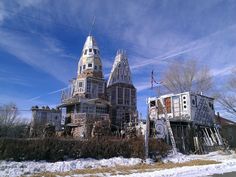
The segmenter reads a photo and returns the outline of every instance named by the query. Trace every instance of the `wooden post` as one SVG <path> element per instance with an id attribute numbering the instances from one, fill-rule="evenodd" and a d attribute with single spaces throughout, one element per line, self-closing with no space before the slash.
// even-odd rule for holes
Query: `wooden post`
<path id="1" fill-rule="evenodd" d="M 150 127 L 150 123 L 149 110 L 149 106 L 148 104 L 147 110 L 147 114 L 146 125 L 145 140 L 145 159 L 147 159 L 148 158 L 149 150 L 148 144 L 149 140 L 149 135 Z"/>

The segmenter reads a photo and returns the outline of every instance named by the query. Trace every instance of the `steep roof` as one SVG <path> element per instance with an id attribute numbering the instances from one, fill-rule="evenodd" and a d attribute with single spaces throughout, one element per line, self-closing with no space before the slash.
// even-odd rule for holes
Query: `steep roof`
<path id="1" fill-rule="evenodd" d="M 129 65 L 128 60 L 128 59 L 124 51 L 122 50 L 118 50 L 113 65 L 108 81 L 107 86 L 110 86 L 116 83 L 122 83 L 131 84 L 132 86 L 131 73 Z"/>
<path id="2" fill-rule="evenodd" d="M 222 126 L 227 125 L 235 125 L 236 127 L 236 122 L 233 121 L 222 117 L 221 116 L 217 117 L 219 116 L 216 116 L 216 119 L 218 123 Z"/>

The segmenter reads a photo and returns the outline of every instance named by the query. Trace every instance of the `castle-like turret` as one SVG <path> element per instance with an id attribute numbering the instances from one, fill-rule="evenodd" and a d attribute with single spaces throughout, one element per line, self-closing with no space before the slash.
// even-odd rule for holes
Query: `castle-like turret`
<path id="1" fill-rule="evenodd" d="M 78 65 L 77 77 L 72 83 L 72 92 L 73 96 L 77 95 L 81 97 L 88 98 L 104 98 L 105 96 L 105 81 L 103 75 L 102 68 L 102 64 L 100 56 L 100 51 L 94 37 L 89 35 L 87 38 L 83 48 L 82 52 Z"/>
<path id="2" fill-rule="evenodd" d="M 63 91 L 61 108 L 65 108 L 66 112 L 65 117 L 66 126 L 68 130 L 74 137 L 83 138 L 88 138 L 92 136 L 96 136 L 96 134 L 109 132 L 110 120 L 109 113 L 109 109 L 110 105 L 106 98 L 106 86 L 102 70 L 102 64 L 100 56 L 100 52 L 97 44 L 93 36 L 89 35 L 86 40 L 84 45 L 78 65 L 77 78 L 73 79 L 69 91 Z M 101 123 L 106 131 L 100 132 L 96 132 L 97 128 Z"/>
<path id="3" fill-rule="evenodd" d="M 107 85 L 107 92 L 109 100 L 111 104 L 112 119 L 112 123 L 119 127 L 123 129 L 125 126 L 131 123 L 135 123 L 136 121 L 137 116 L 136 99 L 136 90 L 132 83 L 131 76 L 131 72 L 129 66 L 128 59 L 124 51 L 120 50 L 119 50 L 116 55 L 115 59 Z"/>
<path id="4" fill-rule="evenodd" d="M 102 63 L 100 57 L 100 51 L 96 42 L 93 36 L 88 36 L 84 45 L 80 59 L 78 65 L 78 78 L 81 78 L 89 76 L 100 78 L 103 78 L 102 65 Z"/>

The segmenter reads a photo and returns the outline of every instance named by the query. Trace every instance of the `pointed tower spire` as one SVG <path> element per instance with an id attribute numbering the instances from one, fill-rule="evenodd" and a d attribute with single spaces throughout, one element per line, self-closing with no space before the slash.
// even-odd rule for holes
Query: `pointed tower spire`
<path id="1" fill-rule="evenodd" d="M 118 50 L 117 52 L 113 66 L 108 80 L 107 87 L 108 87 L 113 84 L 117 83 L 121 83 L 132 84 L 131 76 L 131 72 L 129 66 L 128 59 L 124 50 Z"/>
<path id="2" fill-rule="evenodd" d="M 103 78 L 102 67 L 102 63 L 100 57 L 100 51 L 96 42 L 93 36 L 89 35 L 86 40 L 84 45 L 80 59 L 78 65 L 78 78 L 81 77 L 88 76 L 92 76 L 96 77 Z"/>

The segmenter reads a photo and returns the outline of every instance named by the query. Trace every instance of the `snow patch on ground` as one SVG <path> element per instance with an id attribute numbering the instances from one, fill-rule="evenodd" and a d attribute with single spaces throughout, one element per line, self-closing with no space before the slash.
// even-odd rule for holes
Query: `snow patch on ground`
<path id="1" fill-rule="evenodd" d="M 119 157 L 114 157 L 116 158 L 104 159 L 100 160 L 90 159 L 80 159 L 68 161 L 61 161 L 53 163 L 45 162 L 23 161 L 25 162 L 4 161 L 0 161 L 0 176 L 18 176 L 36 173 L 44 172 L 48 171 L 49 172 L 64 172 L 78 169 L 91 168 L 112 167 L 119 165 L 129 166 L 132 165 L 136 165 L 142 163 L 142 160 L 138 158 L 128 158 L 130 159 Z"/>
<path id="2" fill-rule="evenodd" d="M 184 177 L 201 177 L 209 175 L 217 174 L 221 174 L 229 172 L 236 171 L 236 160 L 228 160 L 230 161 L 219 164 L 216 164 L 200 166 L 181 167 L 169 169 L 153 171 L 154 172 L 135 173 L 128 175 L 125 176 L 129 177 L 144 177 L 142 176 L 149 177 L 175 177 L 179 176 Z"/>
<path id="3" fill-rule="evenodd" d="M 14 176 L 29 175 L 34 173 L 47 172 L 64 172 L 79 169 L 91 168 L 114 167 L 119 165 L 128 166 L 135 165 L 143 163 L 150 164 L 154 162 L 150 159 L 144 160 L 137 158 L 129 158 L 115 157 L 117 158 L 104 159 L 100 160 L 90 159 L 81 159 L 66 161 L 61 161 L 53 163 L 45 162 L 23 161 L 25 162 L 4 161 L 0 161 L 0 176 Z M 161 170 L 157 170 L 152 172 L 134 173 L 127 176 L 137 177 L 146 176 L 172 177 L 179 176 L 184 177 L 203 176 L 215 174 L 219 174 L 229 172 L 236 171 L 236 156 L 235 152 L 231 151 L 231 153 L 226 153 L 222 151 L 216 151 L 208 154 L 202 155 L 184 155 L 180 153 L 174 154 L 170 154 L 165 158 L 163 160 L 164 163 L 172 162 L 173 163 L 181 163 L 193 160 L 201 159 L 202 160 L 214 160 L 222 163 L 218 164 L 207 165 L 199 166 L 183 167 Z M 99 175 L 105 175 L 104 173 Z M 81 176 L 79 175 L 73 175 L 76 176 Z M 106 175 L 109 176 L 109 174 Z"/>
<path id="4" fill-rule="evenodd" d="M 179 153 L 175 154 L 171 153 L 165 158 L 163 160 L 164 163 L 172 162 L 173 163 L 181 163 L 188 162 L 188 161 L 201 159 L 202 160 L 212 160 L 220 162 L 222 162 L 226 160 L 232 159 L 236 159 L 236 155 L 234 151 L 225 152 L 221 151 L 215 151 L 207 154 L 201 155 L 186 155 Z"/>
<path id="5" fill-rule="evenodd" d="M 171 153 L 165 158 L 163 160 L 164 163 L 172 162 L 175 163 L 181 163 L 193 160 L 199 160 L 197 159 L 206 160 L 214 160 L 218 162 L 222 162 L 219 164 L 215 164 L 199 166 L 181 167 L 169 169 L 153 171 L 154 172 L 146 172 L 127 175 L 125 176 L 134 177 L 140 177 L 144 176 L 151 177 L 175 177 L 179 176 L 184 177 L 199 177 L 216 174 L 221 174 L 236 171 L 236 155 L 234 151 L 232 151 L 229 153 L 221 151 L 216 151 L 208 154 L 202 155 L 184 155 L 180 153 L 178 153 L 175 155 Z"/>

